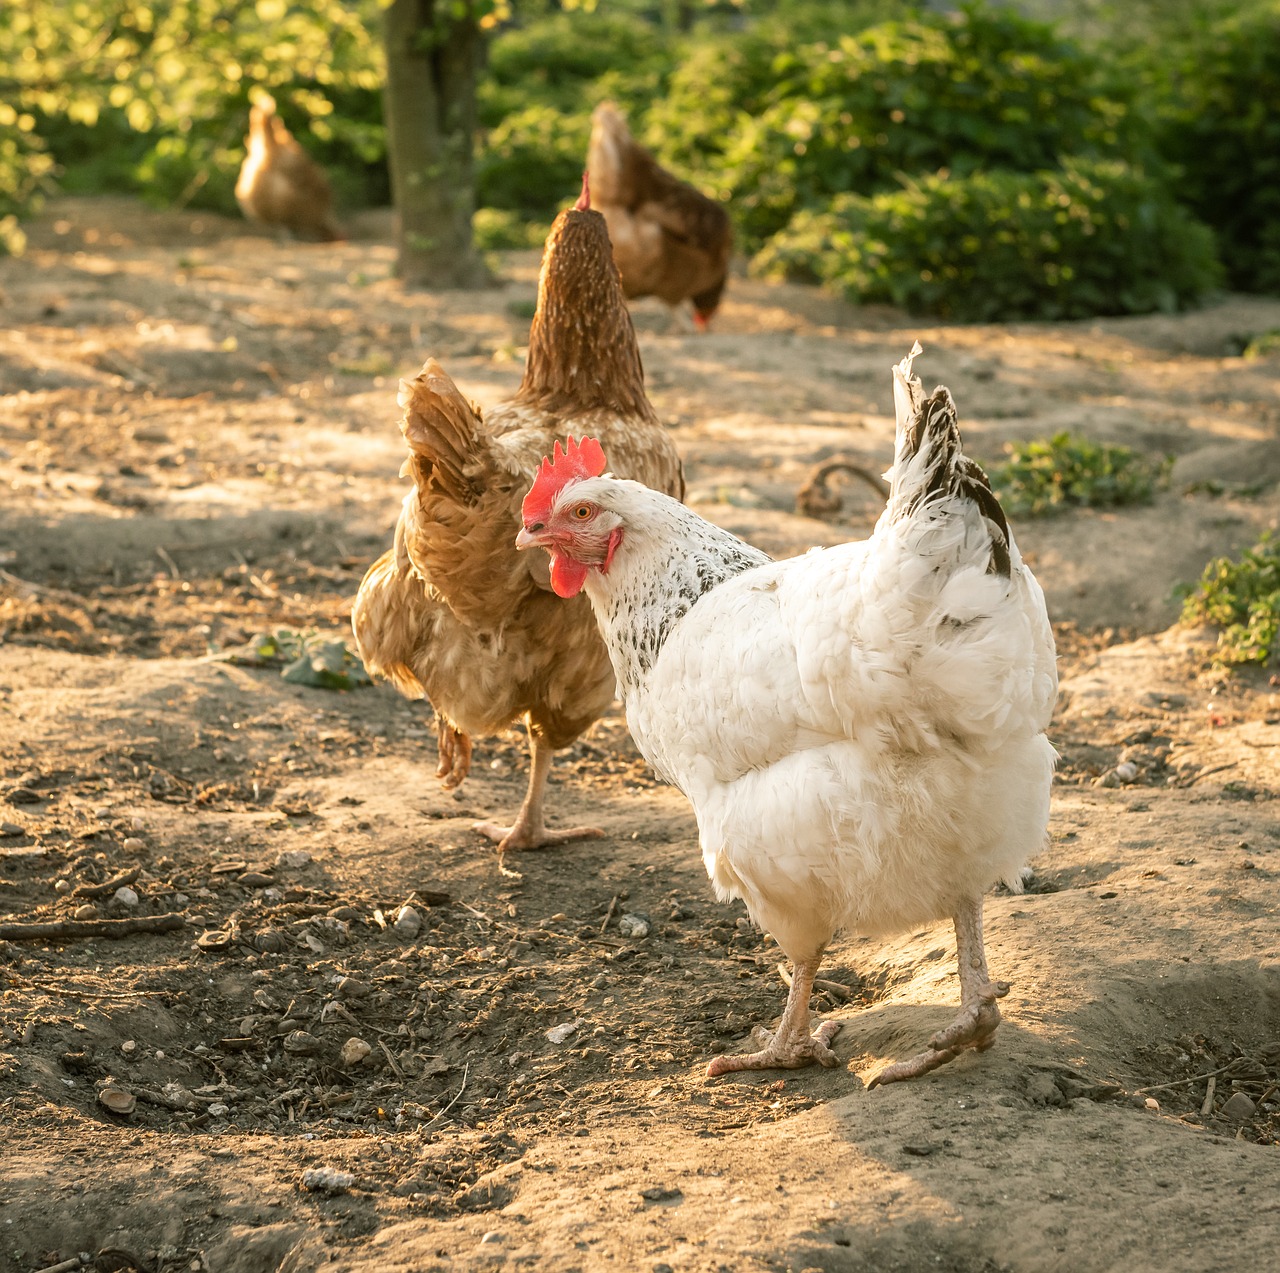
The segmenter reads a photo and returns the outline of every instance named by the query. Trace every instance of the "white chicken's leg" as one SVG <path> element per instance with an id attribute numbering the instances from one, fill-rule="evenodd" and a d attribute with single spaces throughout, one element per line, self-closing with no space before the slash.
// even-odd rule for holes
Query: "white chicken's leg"
<path id="1" fill-rule="evenodd" d="M 1008 982 L 991 982 L 988 972 L 982 933 L 982 899 L 978 897 L 966 900 L 954 915 L 957 943 L 958 968 L 961 985 L 961 1011 L 953 1023 L 931 1037 L 929 1050 L 890 1065 L 872 1078 L 868 1088 L 923 1075 L 953 1059 L 966 1049 L 981 1051 L 992 1046 L 1001 1015 L 997 1001 L 1010 990 Z"/>
<path id="2" fill-rule="evenodd" d="M 792 984 L 782 1018 L 774 1034 L 759 1028 L 756 1033 L 767 1042 L 762 1050 L 750 1054 L 717 1056 L 708 1064 L 706 1074 L 712 1077 L 739 1070 L 804 1067 L 816 1061 L 829 1069 L 838 1063 L 828 1044 L 840 1029 L 840 1023 L 828 1021 L 810 1033 L 809 998 L 822 955 L 821 950 L 809 960 L 793 960 Z"/>
<path id="3" fill-rule="evenodd" d="M 531 756 L 529 783 L 525 799 L 512 825 L 508 828 L 492 822 L 473 823 L 473 829 L 498 843 L 500 868 L 506 850 L 536 849 L 576 839 L 603 837 L 603 830 L 595 827 L 577 827 L 551 831 L 545 826 L 543 814 L 546 783 L 554 749 L 531 728 L 529 732 Z M 503 868 L 504 874 L 511 874 Z"/>

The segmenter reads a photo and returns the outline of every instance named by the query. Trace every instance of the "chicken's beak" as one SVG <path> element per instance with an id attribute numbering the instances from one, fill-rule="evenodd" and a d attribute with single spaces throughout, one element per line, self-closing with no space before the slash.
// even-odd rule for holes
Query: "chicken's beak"
<path id="1" fill-rule="evenodd" d="M 523 527 L 515 539 L 515 547 L 520 550 L 536 547 L 546 547 L 546 541 L 540 537 L 539 532 L 532 531 L 527 527 Z"/>

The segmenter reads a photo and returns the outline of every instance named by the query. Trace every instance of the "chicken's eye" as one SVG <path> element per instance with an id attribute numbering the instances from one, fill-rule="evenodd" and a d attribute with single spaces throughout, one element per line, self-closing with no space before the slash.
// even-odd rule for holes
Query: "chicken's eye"
<path id="1" fill-rule="evenodd" d="M 579 520 L 585 520 L 591 517 L 593 512 L 592 506 L 588 504 L 583 504 L 574 508 L 572 512 L 572 518 Z"/>

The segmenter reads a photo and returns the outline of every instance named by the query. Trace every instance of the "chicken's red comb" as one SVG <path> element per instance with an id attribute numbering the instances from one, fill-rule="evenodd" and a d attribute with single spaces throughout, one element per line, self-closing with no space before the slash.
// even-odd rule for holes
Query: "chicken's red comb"
<path id="1" fill-rule="evenodd" d="M 558 440 L 554 444 L 552 457 L 543 459 L 535 480 L 522 505 L 522 516 L 526 525 L 547 520 L 556 497 L 570 482 L 598 476 L 604 473 L 607 466 L 603 450 L 597 439 L 586 437 L 577 442 L 569 436 L 563 451 Z"/>
<path id="2" fill-rule="evenodd" d="M 575 205 L 575 210 L 583 211 L 590 210 L 591 205 L 590 196 L 588 171 L 584 170 L 582 188 L 579 199 Z"/>

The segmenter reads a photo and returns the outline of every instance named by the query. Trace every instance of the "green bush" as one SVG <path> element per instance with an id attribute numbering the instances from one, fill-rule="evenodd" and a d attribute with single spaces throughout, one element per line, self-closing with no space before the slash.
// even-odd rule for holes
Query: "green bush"
<path id="1" fill-rule="evenodd" d="M 476 247 L 484 251 L 542 247 L 551 226 L 538 222 L 530 222 L 518 213 L 509 210 L 485 207 L 476 210 L 473 220 L 473 237 Z"/>
<path id="2" fill-rule="evenodd" d="M 822 43 L 769 45 L 763 36 L 706 50 L 701 62 L 674 74 L 661 119 L 674 126 L 675 138 L 661 153 L 690 161 L 698 156 L 687 135 L 717 137 L 715 155 L 744 241 L 750 248 L 785 227 L 798 209 L 819 209 L 840 193 L 871 194 L 897 185 L 900 174 L 919 175 L 944 168 L 958 176 L 996 167 L 1028 172 L 1057 166 L 1064 156 L 1117 157 L 1149 163 L 1153 156 L 1149 132 L 1123 89 L 1108 84 L 1100 60 L 1049 26 L 1024 19 L 1012 11 L 972 6 L 951 14 L 926 12 Z"/>
<path id="3" fill-rule="evenodd" d="M 315 0 L 306 6 L 271 0 L 228 6 L 219 0 L 28 0 L 23 4 L 0 4 L 0 81 L 10 107 L 31 115 L 47 156 L 57 164 L 62 188 L 83 192 L 134 192 L 162 206 L 179 201 L 234 212 L 233 189 L 243 150 L 251 88 L 264 88 L 275 96 L 283 119 L 307 150 L 326 167 L 340 199 L 365 202 L 387 194 L 381 98 L 382 70 L 378 0 Z"/>
<path id="4" fill-rule="evenodd" d="M 548 106 L 531 106 L 512 115 L 491 132 L 477 162 L 477 204 L 484 206 L 515 211 L 531 219 L 547 219 L 579 196 L 590 131 L 590 118 L 586 115 L 568 116 Z"/>
<path id="5" fill-rule="evenodd" d="M 20 255 L 25 247 L 25 237 L 18 224 L 18 214 L 30 211 L 49 186 L 53 163 L 35 129 L 36 121 L 29 113 L 20 113 L 7 103 L 0 102 L 0 255 Z"/>
<path id="6" fill-rule="evenodd" d="M 1068 161 L 1061 170 L 1031 174 L 992 172 L 955 180 L 941 173 L 873 197 L 838 196 L 824 213 L 802 213 L 755 258 L 753 269 L 766 277 L 810 278 L 837 286 L 856 302 L 889 302 L 913 312 L 971 321 L 1004 321 L 1020 318 L 1066 319 L 1094 315 L 1173 310 L 1191 303 L 1218 281 L 1212 234 L 1181 208 L 1162 185 L 1120 162 Z"/>
<path id="7" fill-rule="evenodd" d="M 656 27 L 637 16 L 599 11 L 554 14 L 502 32 L 491 44 L 478 95 L 480 121 L 483 128 L 498 128 L 509 116 L 537 105 L 566 114 L 589 114 L 591 107 L 605 95 L 597 86 L 603 80 L 615 85 L 618 96 L 628 98 L 627 81 L 655 83 L 671 66 L 671 44 Z"/>
<path id="8" fill-rule="evenodd" d="M 1265 534 L 1260 542 L 1237 561 L 1222 557 L 1209 562 L 1195 588 L 1184 600 L 1182 618 L 1185 623 L 1210 623 L 1222 627 L 1216 657 L 1221 663 L 1268 662 L 1280 655 L 1280 542 Z"/>
<path id="9" fill-rule="evenodd" d="M 1166 481 L 1173 459 L 1151 460 L 1124 446 L 1098 443 L 1063 431 L 1048 439 L 1005 445 L 1009 458 L 987 470 L 992 484 L 1007 512 L 1022 515 L 1042 515 L 1068 507 L 1114 507 L 1151 502 L 1156 487 Z"/>
<path id="10" fill-rule="evenodd" d="M 1216 233 L 1231 286 L 1247 291 L 1280 293 L 1280 0 L 1267 0 L 1244 13 L 1215 22 L 1180 49 L 1181 57 L 1167 82 L 1162 141 L 1168 156 L 1182 167 L 1179 194 Z"/>

